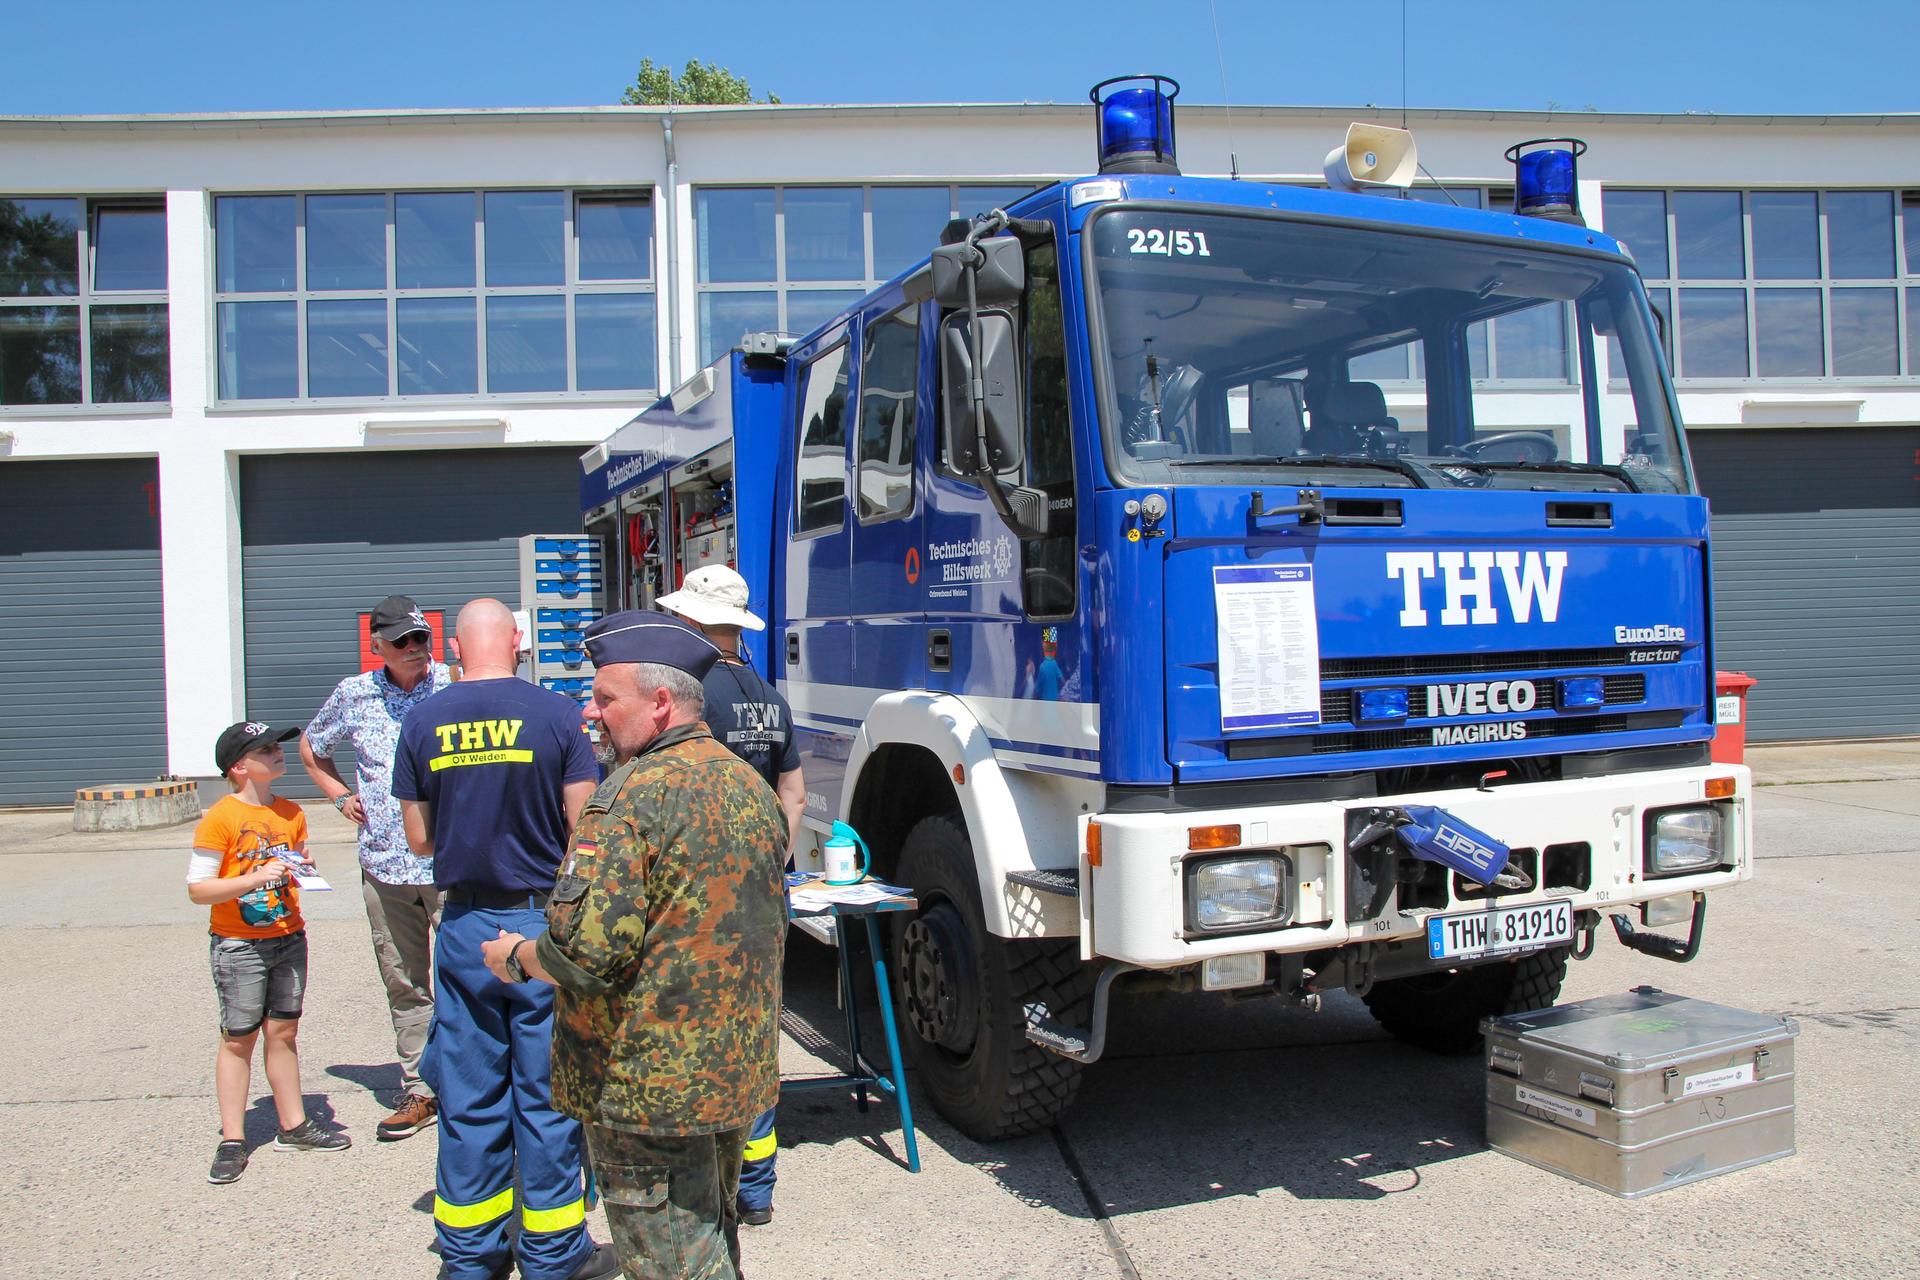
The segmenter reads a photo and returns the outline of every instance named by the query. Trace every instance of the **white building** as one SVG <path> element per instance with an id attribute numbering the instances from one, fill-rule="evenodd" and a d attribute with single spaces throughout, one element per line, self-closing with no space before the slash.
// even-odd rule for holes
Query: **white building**
<path id="1" fill-rule="evenodd" d="M 576 455 L 750 329 L 803 331 L 925 253 L 948 217 L 992 207 L 1031 185 L 1093 168 L 1092 120 L 1085 106 L 938 105 L 379 112 L 0 119 L 0 805 L 57 801 L 94 782 L 211 774 L 214 735 L 239 716 L 303 721 L 336 679 L 357 669 L 365 609 L 392 591 L 448 612 L 476 594 L 518 595 L 511 539 L 524 531 L 578 528 Z M 1409 115 L 1426 169 L 1460 202 L 1498 206 L 1512 177 L 1503 150 L 1523 138 L 1574 133 L 1588 141 L 1581 197 L 1590 222 L 1628 240 L 1664 313 L 1697 468 L 1716 509 L 1718 665 L 1758 675 L 1750 734 L 1765 737 L 1869 736 L 1920 732 L 1920 116 L 1737 117 L 1417 111 Z M 1318 181 L 1320 159 L 1356 113 L 1342 109 L 1183 108 L 1179 154 L 1185 172 L 1280 182 Z M 1519 396 L 1555 371 L 1511 347 L 1484 371 Z"/>

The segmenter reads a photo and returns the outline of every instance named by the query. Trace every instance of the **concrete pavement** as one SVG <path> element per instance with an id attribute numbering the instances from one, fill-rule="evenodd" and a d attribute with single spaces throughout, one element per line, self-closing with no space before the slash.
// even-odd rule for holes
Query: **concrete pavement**
<path id="1" fill-rule="evenodd" d="M 782 1107 L 781 1180 L 773 1226 L 746 1232 L 746 1271 L 756 1277 L 1193 1277 L 1892 1276 L 1920 1274 L 1920 1134 L 1913 1099 L 1920 1021 L 1920 744 L 1753 749 L 1760 863 L 1754 882 L 1714 897 L 1703 957 L 1685 968 L 1632 955 L 1604 937 L 1594 958 L 1572 968 L 1566 999 L 1642 984 L 1799 1018 L 1798 1156 L 1638 1201 L 1619 1201 L 1484 1148 L 1478 1061 L 1434 1058 L 1387 1041 L 1357 1001 L 1338 995 L 1319 1013 L 1218 998 L 1120 998 L 1107 1059 L 1088 1070 L 1077 1106 L 1054 1132 L 988 1147 L 961 1138 L 922 1105 L 922 1174 L 905 1173 L 891 1108 L 860 1114 L 837 1094 L 809 1094 Z M 14 1192 L 0 1235 L 0 1276 L 257 1274 L 305 1277 L 430 1276 L 433 1135 L 378 1145 L 372 1131 L 399 1076 L 352 873 L 351 832 L 336 814 L 310 807 L 317 859 L 343 891 L 308 898 L 314 976 L 302 1038 L 304 1083 L 314 1112 L 346 1126 L 356 1146 L 340 1156 L 257 1152 L 240 1184 L 212 1188 L 203 1181 L 217 1131 L 210 1075 L 214 1044 L 203 913 L 181 887 L 188 829 L 76 836 L 62 813 L 0 815 L 0 1067 L 0 1183 Z M 795 937 L 782 1069 L 819 1070 L 835 1020 L 831 954 Z M 273 1121 L 257 1071 L 250 1135 L 268 1139 Z"/>

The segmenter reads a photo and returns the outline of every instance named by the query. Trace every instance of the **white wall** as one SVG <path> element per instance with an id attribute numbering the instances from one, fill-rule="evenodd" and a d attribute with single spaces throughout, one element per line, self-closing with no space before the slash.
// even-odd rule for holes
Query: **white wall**
<path id="1" fill-rule="evenodd" d="M 234 117 L 0 120 L 0 195 L 167 193 L 173 398 L 169 412 L 0 411 L 1 457 L 155 456 L 159 462 L 170 771 L 211 775 L 210 741 L 243 710 L 238 459 L 245 454 L 407 448 L 488 448 L 597 442 L 634 413 L 642 399 L 290 406 L 270 410 L 213 404 L 212 195 L 236 192 L 586 186 L 666 186 L 667 162 L 657 110 L 601 109 Z M 675 110 L 676 184 L 661 193 L 655 255 L 661 293 L 657 359 L 663 390 L 692 373 L 697 355 L 692 190 L 705 184 L 1052 179 L 1095 167 L 1092 122 L 1085 106 L 751 108 Z M 1599 183 L 1657 186 L 1888 186 L 1920 174 L 1920 116 L 1802 120 L 1416 111 L 1411 120 L 1427 170 L 1443 179 L 1483 185 L 1511 181 L 1503 150 L 1515 140 L 1572 132 L 1588 140 L 1582 195 L 1597 225 Z M 1232 153 L 1247 180 L 1318 180 L 1321 159 L 1354 118 L 1398 125 L 1398 113 L 1327 108 L 1184 108 L 1179 118 L 1181 163 L 1189 174 L 1227 174 Z M 1805 387 L 1681 393 L 1683 414 L 1693 427 L 1920 422 L 1920 390 L 1819 383 Z M 669 290 L 682 339 L 678 367 L 670 368 Z M 668 207 L 677 233 L 678 275 L 667 278 Z"/>

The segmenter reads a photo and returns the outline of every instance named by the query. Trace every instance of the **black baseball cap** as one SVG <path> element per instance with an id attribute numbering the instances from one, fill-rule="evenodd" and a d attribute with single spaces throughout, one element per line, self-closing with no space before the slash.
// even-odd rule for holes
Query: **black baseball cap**
<path id="1" fill-rule="evenodd" d="M 219 735 L 214 750 L 216 766 L 223 775 L 244 755 L 260 746 L 270 742 L 285 742 L 298 736 L 302 731 L 300 726 L 274 726 L 258 721 L 243 721 L 230 726 Z"/>
<path id="2" fill-rule="evenodd" d="M 413 598 L 402 595 L 392 595 L 381 601 L 372 611 L 369 621 L 370 634 L 385 640 L 397 640 L 406 635 L 417 633 L 430 633 L 431 629 L 424 615 Z"/>

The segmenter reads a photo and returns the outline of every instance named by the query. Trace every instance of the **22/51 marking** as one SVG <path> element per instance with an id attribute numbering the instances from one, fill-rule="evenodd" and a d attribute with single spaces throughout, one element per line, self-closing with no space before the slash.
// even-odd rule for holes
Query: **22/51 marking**
<path id="1" fill-rule="evenodd" d="M 1210 253 L 1205 232 L 1184 229 L 1130 228 L 1126 232 L 1130 254 L 1140 255 L 1210 257 Z"/>

